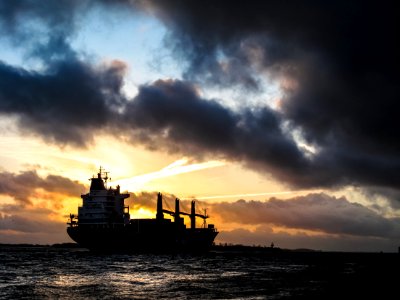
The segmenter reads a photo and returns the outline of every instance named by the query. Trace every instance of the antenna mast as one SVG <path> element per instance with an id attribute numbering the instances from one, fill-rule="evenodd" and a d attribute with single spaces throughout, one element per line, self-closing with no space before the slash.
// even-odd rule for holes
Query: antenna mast
<path id="1" fill-rule="evenodd" d="M 112 179 L 108 177 L 109 172 L 105 171 L 105 170 L 101 165 L 99 169 L 98 177 L 104 180 L 106 189 L 107 187 L 107 182 L 109 178 L 110 180 Z"/>

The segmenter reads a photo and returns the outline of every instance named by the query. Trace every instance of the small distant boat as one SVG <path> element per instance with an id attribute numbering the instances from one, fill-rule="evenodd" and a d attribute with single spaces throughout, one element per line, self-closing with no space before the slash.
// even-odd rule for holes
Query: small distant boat
<path id="1" fill-rule="evenodd" d="M 195 201 L 191 201 L 191 213 L 180 212 L 179 199 L 175 199 L 175 212 L 163 209 L 162 193 L 158 193 L 157 200 L 157 210 L 156 217 L 151 219 L 130 219 L 129 206 L 124 205 L 124 200 L 129 197 L 129 193 L 120 193 L 120 186 L 107 188 L 108 173 L 100 167 L 97 177 L 91 178 L 90 192 L 82 195 L 83 203 L 78 209 L 78 216 L 70 214 L 67 230 L 68 235 L 82 247 L 95 251 L 101 251 L 112 252 L 116 251 L 141 252 L 174 252 L 178 251 L 201 252 L 208 251 L 218 233 L 213 224 L 206 224 L 207 214 L 196 214 Z M 196 228 L 196 218 L 203 218 L 203 228 Z M 190 228 L 186 228 L 183 217 L 185 215 L 190 217 Z M 173 216 L 173 220 L 164 218 L 164 213 Z"/>

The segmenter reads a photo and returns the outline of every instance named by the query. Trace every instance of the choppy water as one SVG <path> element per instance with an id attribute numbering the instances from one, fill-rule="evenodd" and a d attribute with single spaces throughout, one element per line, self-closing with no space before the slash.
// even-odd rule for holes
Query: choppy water
<path id="1" fill-rule="evenodd" d="M 60 249 L 48 247 L 0 247 L 0 299 L 155 299 L 159 298 L 178 299 L 322 299 L 361 295 L 378 296 L 382 299 L 389 299 L 390 286 L 397 286 L 397 280 L 387 275 L 391 268 L 398 272 L 398 255 L 394 254 L 357 255 L 308 253 L 298 254 L 266 254 L 214 252 L 199 256 L 181 255 L 98 255 L 79 249 Z"/>

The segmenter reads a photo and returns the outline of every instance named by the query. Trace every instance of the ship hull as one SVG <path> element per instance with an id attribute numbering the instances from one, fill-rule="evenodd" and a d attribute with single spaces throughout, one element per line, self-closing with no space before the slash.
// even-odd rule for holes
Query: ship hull
<path id="1" fill-rule="evenodd" d="M 156 227 L 139 230 L 130 224 L 125 226 L 82 226 L 68 227 L 67 232 L 71 238 L 81 246 L 93 251 L 106 252 L 177 252 L 204 252 L 209 250 L 218 232 L 212 229 L 204 228 L 171 230 L 171 228 L 158 228 Z"/>

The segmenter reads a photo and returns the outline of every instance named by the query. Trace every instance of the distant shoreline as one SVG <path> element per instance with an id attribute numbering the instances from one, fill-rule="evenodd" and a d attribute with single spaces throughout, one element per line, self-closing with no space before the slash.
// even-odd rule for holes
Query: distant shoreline
<path id="1" fill-rule="evenodd" d="M 319 250 L 303 248 L 293 249 L 286 249 L 277 247 L 257 246 L 253 246 L 237 244 L 220 244 L 216 245 L 213 245 L 210 250 L 212 252 L 242 253 L 268 253 L 272 254 L 287 253 L 338 253 L 361 254 L 398 254 L 398 252 L 392 251 L 394 252 L 371 251 L 370 252 L 364 251 L 341 251 Z M 82 247 L 81 247 L 76 243 L 67 243 L 45 244 L 38 244 L 20 243 L 16 244 L 4 243 L 0 243 L 0 248 L 9 247 L 46 247 L 53 248 L 76 249 L 87 249 Z"/>
<path id="2" fill-rule="evenodd" d="M 38 244 L 20 243 L 16 244 L 4 243 L 0 243 L 0 247 L 43 247 L 62 248 L 81 248 L 78 244 L 74 243 L 59 243 L 48 245 L 50 244 Z"/>

